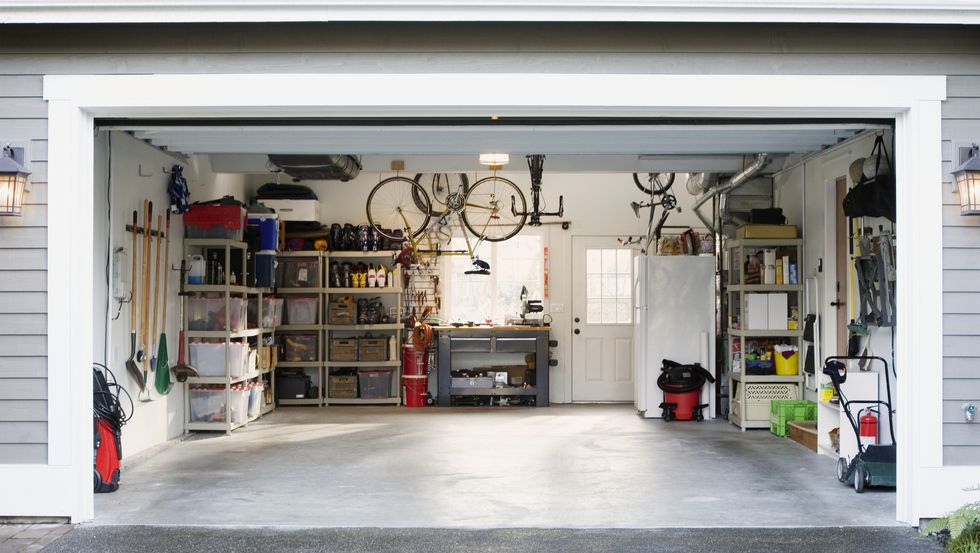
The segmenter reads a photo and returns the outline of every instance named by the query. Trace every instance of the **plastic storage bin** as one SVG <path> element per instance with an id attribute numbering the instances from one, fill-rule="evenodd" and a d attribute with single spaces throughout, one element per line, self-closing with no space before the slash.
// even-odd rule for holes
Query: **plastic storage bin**
<path id="1" fill-rule="evenodd" d="M 816 419 L 817 404 L 807 400 L 771 400 L 770 421 L 770 429 L 772 433 L 783 437 L 787 436 L 789 431 L 788 423 L 792 421 L 808 421 Z"/>
<path id="2" fill-rule="evenodd" d="M 282 339 L 283 343 L 283 349 L 284 361 L 289 362 L 310 362 L 318 360 L 317 334 L 285 334 Z"/>
<path id="3" fill-rule="evenodd" d="M 311 258 L 305 258 L 285 257 L 280 260 L 282 270 L 281 287 L 286 288 L 296 288 L 315 287 L 319 286 L 318 271 L 319 264 L 318 260 Z"/>
<path id="4" fill-rule="evenodd" d="M 227 306 L 231 310 L 226 314 L 226 299 L 222 297 L 190 297 L 187 301 L 187 317 L 189 331 L 226 331 L 226 323 L 230 332 L 239 332 L 246 330 L 247 314 L 247 301 L 243 298 L 229 298 Z"/>
<path id="5" fill-rule="evenodd" d="M 391 370 L 366 370 L 358 372 L 358 384 L 361 399 L 382 399 L 391 397 Z"/>
<path id="6" fill-rule="evenodd" d="M 292 325 L 299 324 L 317 324 L 317 315 L 319 302 L 317 297 L 286 297 L 287 323 Z"/>
<path id="7" fill-rule="evenodd" d="M 239 241 L 243 240 L 246 221 L 246 211 L 243 207 L 236 205 L 192 205 L 190 210 L 183 214 L 183 219 L 185 226 L 185 238 L 227 239 Z"/>
<path id="8" fill-rule="evenodd" d="M 226 373 L 226 351 L 230 360 L 230 376 L 235 379 L 246 373 L 249 356 L 248 344 L 235 342 L 227 344 L 227 350 L 224 342 L 217 343 L 207 342 L 195 342 L 188 345 L 190 362 L 198 371 L 200 376 L 211 377 L 224 377 Z"/>
<path id="9" fill-rule="evenodd" d="M 248 324 L 249 328 L 255 328 L 259 325 L 263 328 L 273 328 L 282 324 L 282 314 L 284 303 L 282 298 L 264 296 L 262 300 L 263 301 L 261 326 L 258 320 L 258 298 L 250 298 L 248 302 Z"/>
<path id="10" fill-rule="evenodd" d="M 796 376 L 799 371 L 799 351 L 792 352 L 788 357 L 783 353 L 777 351 L 773 353 L 775 365 L 775 371 L 776 375 L 785 376 Z"/>
<path id="11" fill-rule="evenodd" d="M 232 423 L 237 424 L 244 423 L 246 419 L 250 392 L 242 384 L 231 389 L 231 394 L 230 410 L 226 408 L 225 401 L 227 397 L 225 388 L 221 386 L 189 387 L 189 396 L 190 418 L 191 422 L 227 422 L 226 416 L 229 410 Z"/>
<path id="12" fill-rule="evenodd" d="M 253 418 L 260 415 L 263 402 L 264 390 L 264 383 L 260 382 L 255 382 L 250 385 L 248 399 L 248 417 Z"/>

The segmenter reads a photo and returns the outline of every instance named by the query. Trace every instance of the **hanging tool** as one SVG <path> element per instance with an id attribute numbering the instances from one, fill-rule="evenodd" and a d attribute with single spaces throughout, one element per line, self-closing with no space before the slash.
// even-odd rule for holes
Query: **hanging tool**
<path id="1" fill-rule="evenodd" d="M 138 215 L 138 211 L 134 209 L 133 214 L 132 237 L 132 260 L 131 287 L 132 291 L 130 301 L 130 324 L 131 328 L 130 333 L 130 355 L 125 364 L 127 371 L 138 387 L 142 391 L 145 387 L 145 380 L 136 361 L 137 351 L 137 274 Z"/>
<path id="2" fill-rule="evenodd" d="M 159 308 L 160 270 L 160 262 L 162 227 L 162 216 L 157 215 L 157 225 L 155 255 L 154 273 L 150 275 L 153 282 L 153 307 L 151 323 L 152 329 L 149 337 L 151 341 L 150 356 L 150 366 L 151 370 L 155 371 L 157 359 L 157 337 Z"/>
<path id="3" fill-rule="evenodd" d="M 178 359 L 176 364 L 171 370 L 175 378 L 179 382 L 185 382 L 188 378 L 200 376 L 198 371 L 192 366 L 185 362 L 185 352 L 186 346 L 185 342 L 184 329 L 185 322 L 184 313 L 184 298 L 189 294 L 184 291 L 185 276 L 188 270 L 186 265 L 186 261 L 182 259 L 180 267 L 180 288 L 178 294 L 180 298 L 180 316 L 179 314 L 180 325 L 178 351 Z"/>
<path id="4" fill-rule="evenodd" d="M 166 331 L 168 322 L 167 315 L 169 274 L 170 228 L 170 211 L 167 210 L 166 225 L 164 268 L 162 277 L 164 281 L 163 286 L 163 298 L 162 319 L 157 356 L 155 381 L 157 392 L 162 395 L 168 395 L 172 388 L 172 382 L 170 376 L 167 338 Z"/>
<path id="5" fill-rule="evenodd" d="M 149 358 L 149 320 L 150 256 L 151 242 L 150 238 L 152 222 L 152 202 L 144 199 L 143 251 L 142 262 L 142 268 L 141 321 L 140 325 L 142 352 L 138 357 L 143 365 L 143 379 L 144 385 L 138 399 L 143 402 L 151 401 L 150 393 L 145 384 L 148 380 Z M 142 391 L 146 391 L 146 398 L 143 397 Z"/>

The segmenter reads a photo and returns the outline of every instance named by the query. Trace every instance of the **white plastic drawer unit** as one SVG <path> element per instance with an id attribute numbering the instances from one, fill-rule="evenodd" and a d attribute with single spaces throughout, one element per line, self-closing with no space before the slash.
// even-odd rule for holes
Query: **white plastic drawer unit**
<path id="1" fill-rule="evenodd" d="M 320 205 L 318 200 L 284 200 L 262 199 L 260 202 L 269 208 L 275 209 L 281 221 L 318 222 L 320 215 Z"/>

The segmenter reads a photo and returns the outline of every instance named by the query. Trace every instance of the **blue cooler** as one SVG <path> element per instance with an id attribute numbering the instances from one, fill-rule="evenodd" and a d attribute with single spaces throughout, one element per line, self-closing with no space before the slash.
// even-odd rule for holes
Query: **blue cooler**
<path id="1" fill-rule="evenodd" d="M 278 214 L 272 213 L 250 213 L 248 216 L 248 225 L 259 226 L 260 248 L 263 251 L 270 250 L 274 251 L 278 249 L 279 236 L 278 235 L 279 228 L 278 223 Z"/>
<path id="2" fill-rule="evenodd" d="M 276 285 L 277 252 L 273 250 L 263 250 L 255 254 L 255 287 L 264 288 L 274 288 Z"/>

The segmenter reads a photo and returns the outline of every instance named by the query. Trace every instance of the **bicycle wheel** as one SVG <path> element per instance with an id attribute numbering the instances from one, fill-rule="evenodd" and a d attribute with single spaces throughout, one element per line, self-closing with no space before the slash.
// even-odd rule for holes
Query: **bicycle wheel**
<path id="1" fill-rule="evenodd" d="M 491 176 L 479 180 L 473 184 L 466 196 L 465 206 L 460 215 L 467 229 L 478 237 L 491 242 L 504 241 L 516 235 L 523 227 L 527 218 L 526 200 L 520 189 L 510 180 L 496 176 Z"/>
<path id="2" fill-rule="evenodd" d="M 464 173 L 445 173 L 423 174 L 415 174 L 414 180 L 420 184 L 429 194 L 431 202 L 430 216 L 441 216 L 447 209 L 450 195 L 459 190 L 464 198 L 469 188 L 468 176 Z M 413 199 L 420 208 L 423 204 L 417 193 L 413 193 Z"/>
<path id="3" fill-rule="evenodd" d="M 431 203 L 425 190 L 415 181 L 406 177 L 396 176 L 381 181 L 373 188 L 368 197 L 366 207 L 368 221 L 381 234 L 387 238 L 397 240 L 406 237 L 396 235 L 394 231 L 405 231 L 415 239 L 424 232 L 430 220 Z M 420 208 L 417 202 L 422 204 Z"/>
<path id="4" fill-rule="evenodd" d="M 649 173 L 645 175 L 648 180 L 646 184 L 642 182 L 638 173 L 633 173 L 633 179 L 636 186 L 642 191 L 647 194 L 659 195 L 664 193 L 672 187 L 675 177 L 675 173 Z M 652 190 L 648 185 L 652 180 Z"/>

